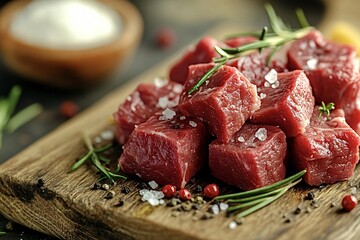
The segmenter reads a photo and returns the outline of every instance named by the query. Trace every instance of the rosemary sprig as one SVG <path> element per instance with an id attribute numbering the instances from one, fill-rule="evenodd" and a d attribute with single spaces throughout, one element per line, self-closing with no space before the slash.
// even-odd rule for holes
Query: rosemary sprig
<path id="1" fill-rule="evenodd" d="M 118 164 L 117 167 L 115 171 L 113 172 L 110 171 L 101 164 L 101 162 L 109 163 L 111 159 L 104 158 L 101 154 L 113 147 L 113 144 L 109 144 L 103 147 L 99 148 L 94 148 L 94 147 L 88 135 L 84 134 L 83 135 L 83 140 L 88 150 L 89 151 L 82 156 L 82 157 L 71 166 L 71 171 L 75 171 L 77 169 L 90 159 L 91 161 L 96 168 L 101 172 L 103 176 L 97 181 L 100 181 L 105 179 L 109 179 L 113 184 L 118 179 L 126 179 L 126 177 L 122 175 L 118 174 L 120 170 L 120 168 Z"/>
<path id="2" fill-rule="evenodd" d="M 256 50 L 260 51 L 264 48 L 269 48 L 274 49 L 267 60 L 268 64 L 277 49 L 287 43 L 302 37 L 308 34 L 312 29 L 312 27 L 307 27 L 299 29 L 295 31 L 291 31 L 284 23 L 281 18 L 277 16 L 273 8 L 270 4 L 266 4 L 265 7 L 268 16 L 272 31 L 274 32 L 268 33 L 266 26 L 260 32 L 256 32 L 252 35 L 259 38 L 258 40 L 241 46 L 236 48 L 221 48 L 217 46 L 214 47 L 216 51 L 220 56 L 220 57 L 213 59 L 214 65 L 208 72 L 203 75 L 200 79 L 188 92 L 189 95 L 198 90 L 200 86 L 214 74 L 222 65 L 226 64 L 229 60 L 237 58 L 250 53 Z M 306 17 L 303 15 L 304 19 Z"/>
<path id="3" fill-rule="evenodd" d="M 228 212 L 230 212 L 246 208 L 238 214 L 236 216 L 238 219 L 246 216 L 264 207 L 273 202 L 279 198 L 288 191 L 287 190 L 294 186 L 301 181 L 302 176 L 306 173 L 306 169 L 298 173 L 291 176 L 285 179 L 268 186 L 248 191 L 238 193 L 223 195 L 219 196 L 214 199 L 219 200 L 227 200 L 228 203 L 239 203 L 228 208 Z"/>
<path id="4" fill-rule="evenodd" d="M 12 133 L 13 132 L 20 127 L 34 118 L 42 112 L 42 108 L 40 104 L 33 104 L 21 110 L 14 115 L 15 109 L 18 103 L 21 94 L 21 90 L 19 86 L 14 86 L 11 90 L 9 94 L 6 98 L 0 98 L 0 149 L 1 149 L 4 132 L 5 131 Z"/>
<path id="5" fill-rule="evenodd" d="M 320 107 L 318 108 L 319 110 L 319 117 L 318 115 L 319 119 L 323 114 L 327 114 L 325 115 L 330 116 L 330 111 L 335 109 L 335 104 L 332 102 L 331 102 L 327 104 L 325 104 L 322 100 L 322 103 Z"/>
<path id="6" fill-rule="evenodd" d="M 298 21 L 299 25 L 303 28 L 309 27 L 310 25 L 302 9 L 301 8 L 297 8 L 299 9 L 296 9 L 296 14 Z"/>

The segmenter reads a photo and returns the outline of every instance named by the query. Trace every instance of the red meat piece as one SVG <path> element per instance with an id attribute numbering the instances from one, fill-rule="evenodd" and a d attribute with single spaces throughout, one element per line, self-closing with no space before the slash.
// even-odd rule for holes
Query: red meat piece
<path id="1" fill-rule="evenodd" d="M 220 142 L 228 142 L 231 136 L 240 129 L 245 122 L 260 106 L 260 101 L 256 91 L 256 86 L 250 83 L 236 68 L 228 66 L 222 66 L 196 91 L 192 95 L 188 95 L 188 91 L 192 88 L 207 71 L 213 67 L 213 64 L 198 64 L 189 67 L 190 74 L 184 86 L 184 90 L 180 97 L 179 106 L 180 111 L 186 116 L 191 116 L 201 118 L 208 124 L 209 130 L 212 134 L 216 136 Z"/>
<path id="2" fill-rule="evenodd" d="M 149 181 L 153 180 L 162 185 L 171 184 L 182 188 L 198 170 L 204 165 L 207 154 L 206 129 L 204 125 L 201 121 L 190 118 L 185 118 L 178 114 L 169 119 L 161 120 L 165 117 L 157 114 L 135 128 L 128 141 L 123 148 L 123 152 L 119 160 L 120 167 L 123 172 L 131 174 L 135 174 L 144 180 Z M 173 110 L 166 109 L 165 111 L 171 111 Z"/>
<path id="3" fill-rule="evenodd" d="M 338 108 L 342 108 L 344 110 L 345 114 L 346 121 L 355 132 L 359 135 L 360 135 L 360 80 L 354 82 L 347 87 L 339 103 L 335 104 L 337 109 Z"/>
<path id="4" fill-rule="evenodd" d="M 338 103 L 340 100 L 347 86 L 357 79 L 359 74 L 359 62 L 357 58 L 356 50 L 352 47 L 345 45 L 336 44 L 325 39 L 321 33 L 317 31 L 313 31 L 306 36 L 292 43 L 292 44 L 288 52 L 288 68 L 292 70 L 297 69 L 303 69 L 308 77 L 310 81 L 315 99 L 317 103 L 321 103 L 321 101 Z"/>
<path id="5" fill-rule="evenodd" d="M 179 60 L 174 64 L 170 70 L 170 80 L 183 84 L 187 79 L 189 71 L 188 68 L 191 65 L 201 63 L 207 63 L 212 62 L 213 57 L 220 57 L 214 49 L 215 44 L 219 46 L 225 45 L 210 37 L 204 37 L 199 41 L 195 47 L 191 49 Z"/>
<path id="6" fill-rule="evenodd" d="M 261 108 L 254 113 L 250 121 L 259 124 L 265 124 L 279 126 L 285 133 L 287 137 L 292 137 L 304 132 L 310 121 L 314 106 L 314 99 L 309 81 L 303 71 L 297 70 L 290 72 L 277 74 L 277 81 L 271 84 L 267 81 L 268 85 L 259 88 L 261 101 Z M 269 79 L 272 81 L 276 79 Z"/>
<path id="7" fill-rule="evenodd" d="M 243 45 L 251 43 L 257 40 L 257 38 L 250 36 L 246 36 L 242 37 L 237 37 L 231 38 L 224 40 L 224 43 L 230 47 L 234 47 L 233 48 L 242 46 Z"/>
<path id="8" fill-rule="evenodd" d="M 353 175 L 354 169 L 359 159 L 359 149 L 360 141 L 359 137 L 349 126 L 345 121 L 344 114 L 340 109 L 333 111 L 329 119 L 325 116 L 319 117 L 319 111 L 317 106 L 313 114 L 310 125 L 306 129 L 304 133 L 297 136 L 291 142 L 291 151 L 293 163 L 298 170 L 306 169 L 307 171 L 304 177 L 305 182 L 310 185 L 315 186 L 336 182 L 348 179 Z"/>
<path id="9" fill-rule="evenodd" d="M 229 143 L 220 143 L 217 139 L 209 145 L 209 163 L 212 175 L 217 178 L 226 183 L 237 187 L 244 190 L 248 190 L 266 186 L 281 180 L 285 177 L 286 170 L 285 167 L 285 161 L 287 150 L 286 136 L 279 128 L 274 126 L 245 124 L 231 139 Z"/>
<path id="10" fill-rule="evenodd" d="M 182 90 L 182 85 L 174 82 L 157 81 L 154 83 L 141 83 L 132 94 L 128 96 L 124 103 L 120 105 L 117 112 L 113 114 L 113 116 L 116 122 L 116 135 L 120 144 L 124 144 L 128 139 L 135 126 L 144 122 L 158 111 L 167 107 L 173 107 L 178 104 L 179 96 Z"/>
<path id="11" fill-rule="evenodd" d="M 232 60 L 227 63 L 229 65 L 237 68 L 250 82 L 258 87 L 262 87 L 265 82 L 264 76 L 272 69 L 276 70 L 279 73 L 283 72 L 287 72 L 286 65 L 283 61 L 278 58 L 273 58 L 269 64 L 267 64 L 268 59 L 271 51 L 267 50 L 263 50 L 261 53 L 257 52 Z"/>

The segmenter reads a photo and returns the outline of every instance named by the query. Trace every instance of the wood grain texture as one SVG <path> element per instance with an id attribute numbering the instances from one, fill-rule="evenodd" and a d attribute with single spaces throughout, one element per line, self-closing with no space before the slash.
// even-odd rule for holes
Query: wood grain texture
<path id="1" fill-rule="evenodd" d="M 39 231 L 64 239 L 205 239 L 337 239 L 355 239 L 360 233 L 360 207 L 349 213 L 341 213 L 340 200 L 345 193 L 350 193 L 350 186 L 360 186 L 359 168 L 356 170 L 355 177 L 348 182 L 343 182 L 317 189 L 299 186 L 285 194 L 280 200 L 246 218 L 244 223 L 234 230 L 229 230 L 228 225 L 232 220 L 223 214 L 208 220 L 194 220 L 193 212 L 185 212 L 177 217 L 172 217 L 172 208 L 161 206 L 153 208 L 141 201 L 138 192 L 137 181 L 131 180 L 120 182 L 112 188 L 118 194 L 111 200 L 104 199 L 105 192 L 90 190 L 97 177 L 94 169 L 87 165 L 80 168 L 76 172 L 69 173 L 69 167 L 86 151 L 82 146 L 81 134 L 84 130 L 91 136 L 96 136 L 103 130 L 109 128 L 109 117 L 140 81 L 151 81 L 158 76 L 164 76 L 172 58 L 148 71 L 121 88 L 108 95 L 86 111 L 61 126 L 7 162 L 0 166 L 0 212 L 9 219 Z M 319 202 L 319 207 L 311 205 L 311 201 L 303 199 L 309 190 L 314 192 Z M 220 26 L 211 35 L 217 36 L 234 31 Z M 132 192 L 126 195 L 120 192 L 124 186 L 128 186 Z M 125 199 L 125 204 L 121 207 L 114 207 L 120 199 Z M 36 185 L 40 177 L 45 183 L 43 187 Z M 199 216 L 208 209 L 205 205 L 195 217 Z M 294 211 L 299 205 L 302 210 L 298 215 Z M 198 177 L 202 184 L 207 178 Z M 198 183 L 194 183 L 188 187 L 193 188 Z M 332 201 L 335 207 L 330 207 Z M 290 217 L 290 223 L 285 222 Z"/>

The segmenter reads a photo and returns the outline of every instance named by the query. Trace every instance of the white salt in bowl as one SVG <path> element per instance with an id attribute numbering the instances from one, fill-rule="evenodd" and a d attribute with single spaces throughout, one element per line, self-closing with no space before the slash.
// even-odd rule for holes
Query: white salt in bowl
<path id="1" fill-rule="evenodd" d="M 143 28 L 142 18 L 139 12 L 129 1 L 123 0 L 98 0 L 102 3 L 108 6 L 118 13 L 122 21 L 122 28 L 121 33 L 118 38 L 108 44 L 93 48 L 78 50 L 60 50 L 37 46 L 23 41 L 13 36 L 10 32 L 10 25 L 16 13 L 29 4 L 30 0 L 18 0 L 9 2 L 0 12 L 0 52 L 6 65 L 12 70 L 25 77 L 25 79 L 52 86 L 67 89 L 78 89 L 93 86 L 107 79 L 107 76 L 120 68 L 123 63 L 127 62 L 138 45 L 142 36 Z"/>

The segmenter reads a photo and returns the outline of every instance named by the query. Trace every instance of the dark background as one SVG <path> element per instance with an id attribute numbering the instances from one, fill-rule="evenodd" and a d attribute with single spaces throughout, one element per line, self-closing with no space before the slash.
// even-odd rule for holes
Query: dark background
<path id="1" fill-rule="evenodd" d="M 18 106 L 19 109 L 35 102 L 42 104 L 45 110 L 41 115 L 12 134 L 5 135 L 3 147 L 0 151 L 0 163 L 4 162 L 35 141 L 57 127 L 67 119 L 60 116 L 58 109 L 60 103 L 66 100 L 74 101 L 82 111 L 112 90 L 120 86 L 148 68 L 171 55 L 176 51 L 204 35 L 209 29 L 218 23 L 226 21 L 236 23 L 249 29 L 259 30 L 268 23 L 263 6 L 265 2 L 269 2 L 273 5 L 280 16 L 291 25 L 296 26 L 294 11 L 297 7 L 302 7 L 312 25 L 317 25 L 324 15 L 325 7 L 321 1 L 309 0 L 288 1 L 284 0 L 271 1 L 255 0 L 250 1 L 240 0 L 184 0 L 180 1 L 174 0 L 133 0 L 132 2 L 137 6 L 143 17 L 145 26 L 142 41 L 132 62 L 128 67 L 109 77 L 107 82 L 94 88 L 80 91 L 63 91 L 39 85 L 28 81 L 7 69 L 0 60 L 0 96 L 7 95 L 12 86 L 16 84 L 21 86 L 23 93 Z M 14 223 L 14 230 L 8 232 L 7 236 L 0 236 L 0 239 L 21 239 L 25 240 L 36 239 L 53 239 Z M 154 43 L 154 38 L 157 31 L 164 27 L 171 28 L 176 34 L 176 40 L 170 48 L 164 50 L 157 47 Z M 0 215 L 0 231 L 5 229 L 5 225 L 9 221 Z M 0 1 L 2 7 L 7 1 Z"/>

